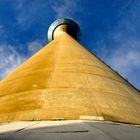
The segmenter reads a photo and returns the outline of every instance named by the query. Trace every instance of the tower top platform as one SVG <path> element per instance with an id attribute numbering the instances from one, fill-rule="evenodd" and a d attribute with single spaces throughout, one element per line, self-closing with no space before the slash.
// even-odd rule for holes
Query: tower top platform
<path id="1" fill-rule="evenodd" d="M 70 19 L 67 19 L 63 18 L 61 19 L 55 20 L 50 26 L 48 32 L 48 40 L 50 41 L 54 40 L 54 38 L 58 37 L 61 33 L 66 32 L 70 35 L 77 40 L 79 40 L 81 35 L 81 31 L 77 23 Z"/>

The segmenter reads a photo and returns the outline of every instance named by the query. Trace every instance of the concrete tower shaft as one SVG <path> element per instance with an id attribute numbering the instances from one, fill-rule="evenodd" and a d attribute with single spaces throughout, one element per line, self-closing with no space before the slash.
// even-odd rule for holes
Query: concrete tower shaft
<path id="1" fill-rule="evenodd" d="M 75 39 L 65 32 L 59 34 L 61 26 L 58 27 L 51 36 L 52 41 L 44 47 L 10 74 L 6 78 L 0 82 L 0 122 L 23 120 L 51 120 L 62 119 L 66 120 L 77 119 L 106 120 L 129 123 L 136 124 L 140 124 L 140 96 L 138 91 L 134 88 L 125 80 L 99 59 L 93 54 L 88 51 L 80 44 Z"/>

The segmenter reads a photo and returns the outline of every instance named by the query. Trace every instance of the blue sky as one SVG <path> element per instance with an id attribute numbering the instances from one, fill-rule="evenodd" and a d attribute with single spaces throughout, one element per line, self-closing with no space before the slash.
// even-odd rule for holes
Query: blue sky
<path id="1" fill-rule="evenodd" d="M 119 73 L 137 88 L 140 89 L 140 0 L 92 0 L 88 1 L 86 0 L 0 0 L 0 79 L 2 79 L 9 73 L 22 63 L 32 55 L 44 45 L 48 43 L 47 36 L 47 32 L 50 25 L 55 19 L 64 17 L 73 19 L 78 23 L 81 29 L 82 33 L 81 44 L 83 44 L 86 48 L 94 53 Z"/>

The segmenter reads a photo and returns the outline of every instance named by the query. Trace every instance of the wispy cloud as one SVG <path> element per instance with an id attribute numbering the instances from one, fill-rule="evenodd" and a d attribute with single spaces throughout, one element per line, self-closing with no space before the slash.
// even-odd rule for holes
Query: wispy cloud
<path id="1" fill-rule="evenodd" d="M 23 0 L 25 1 L 21 0 L 16 0 L 16 4 L 15 2 L 13 5 L 15 12 L 15 18 L 17 22 L 17 24 L 20 28 L 20 30 L 27 30 L 29 28 L 33 25 L 40 22 L 41 20 L 42 22 L 40 24 L 42 23 L 43 25 L 43 19 L 44 21 L 48 18 L 45 18 L 46 16 L 48 17 L 49 15 L 49 9 L 48 5 L 44 4 L 44 2 L 38 1 L 36 1 L 32 0 L 34 1 Z"/>
<path id="2" fill-rule="evenodd" d="M 42 48 L 42 42 L 39 40 L 35 40 L 35 41 L 28 43 L 27 47 L 28 49 L 28 56 L 30 56 L 34 54 L 39 50 Z"/>
<path id="3" fill-rule="evenodd" d="M 127 48 L 124 46 L 124 48 L 122 44 L 121 48 L 114 50 L 114 54 L 113 52 L 110 57 L 107 60 L 108 63 L 115 69 L 124 75 L 124 76 L 129 78 L 129 75 L 134 73 L 132 72 L 136 70 L 134 69 L 140 69 L 140 60 L 139 62 L 140 54 L 140 49 L 134 49 L 132 46 L 131 48 L 132 42 L 128 42 L 123 45 L 130 46 Z M 138 47 L 140 47 L 140 41 L 138 41 L 137 44 Z M 135 44 L 136 46 L 136 43 Z"/>
<path id="4" fill-rule="evenodd" d="M 26 59 L 23 57 L 15 50 L 15 46 L 13 46 L 9 44 L 8 45 L 8 41 L 7 43 L 5 39 L 7 36 L 6 31 L 5 31 L 3 26 L 1 24 L 0 27 L 0 79 L 3 79 L 7 74 L 13 70 Z"/>
<path id="5" fill-rule="evenodd" d="M 70 17 L 70 19 L 75 12 L 76 12 L 78 4 L 78 0 L 69 0 L 71 1 L 66 0 L 62 1 L 63 0 L 59 0 L 57 1 L 56 1 L 52 3 L 51 2 L 51 6 L 55 13 L 55 18 L 59 18 Z"/>
<path id="6" fill-rule="evenodd" d="M 140 89 L 140 80 L 137 78 L 140 77 L 140 73 L 137 72 L 140 71 L 140 60 L 139 62 L 140 56 L 140 41 L 138 37 L 139 31 L 140 20 L 138 20 L 139 14 L 137 13 L 140 13 L 140 2 L 136 2 L 130 5 L 129 3 L 129 5 L 130 7 L 127 6 L 125 10 L 123 8 L 123 11 L 119 11 L 119 18 L 115 27 L 115 28 L 110 31 L 109 30 L 108 38 L 103 40 L 99 41 L 97 45 L 99 46 L 98 48 L 100 53 L 99 55 L 107 64 L 111 65 L 111 67 L 117 71 L 123 76 L 126 78 L 133 84 Z"/>
<path id="7" fill-rule="evenodd" d="M 127 79 L 134 85 L 139 89 L 140 89 L 140 78 L 139 80 L 140 75 L 139 70 L 140 72 L 140 60 L 139 62 L 140 56 L 140 41 L 136 40 L 132 41 L 133 40 L 128 41 L 123 44 L 118 45 L 121 46 L 113 51 L 110 56 L 106 58 L 106 62 L 114 69 L 120 73 L 123 77 Z"/>
<path id="8" fill-rule="evenodd" d="M 25 57 L 22 57 L 14 48 L 14 46 L 3 44 L 4 45 L 0 45 L 0 79 L 4 78 L 5 76 L 13 70 L 20 64 L 25 60 Z"/>
<path id="9" fill-rule="evenodd" d="M 2 79 L 11 72 L 15 69 L 22 63 L 41 48 L 43 43 L 46 38 L 36 39 L 32 41 L 22 44 L 23 43 L 13 44 L 9 42 L 11 41 L 6 38 L 10 35 L 6 32 L 9 30 L 11 30 L 11 28 L 6 28 L 4 25 L 0 24 L 0 79 Z M 36 18 L 35 15 L 38 10 L 38 8 L 37 9 L 33 6 L 32 8 L 29 8 L 31 5 L 25 10 L 22 9 L 24 9 L 27 1 L 17 0 L 15 0 L 14 7 L 15 11 L 19 11 L 19 13 L 15 14 L 15 17 L 22 28 L 24 31 L 24 28 L 27 24 L 30 19 L 34 19 Z M 24 55 L 21 51 L 21 50 L 15 48 L 25 48 L 27 51 L 26 50 Z M 15 41 L 13 42 L 16 42 L 16 39 L 18 38 L 9 38 Z M 34 14 L 34 10 L 37 10 L 35 12 Z M 41 2 L 40 5 L 43 5 Z M 26 11 L 27 9 L 29 10 L 27 11 Z M 28 17 L 27 14 L 27 12 L 28 13 Z M 31 21 L 30 24 L 31 26 Z M 17 23 L 12 23 L 15 24 Z M 29 14 L 28 12 L 29 11 Z"/>
<path id="10" fill-rule="evenodd" d="M 42 23 L 47 21 L 47 19 L 62 18 L 62 17 L 73 18 L 74 16 L 74 15 L 79 8 L 78 7 L 79 0 L 69 0 L 71 1 L 65 0 L 50 0 L 46 2 L 43 1 L 45 0 L 37 1 L 30 1 L 26 0 L 24 1 L 20 0 L 16 0 L 16 1 L 13 5 L 13 6 L 15 10 L 16 17 L 17 23 L 21 28 L 22 29 L 24 30 L 28 28 L 32 25 L 40 21 L 41 19 Z"/>
<path id="11" fill-rule="evenodd" d="M 38 40 L 36 40 L 27 44 L 27 54 L 25 55 L 23 55 L 16 50 L 15 48 L 16 47 L 11 45 L 5 44 L 1 44 L 0 47 L 0 79 L 2 79 L 11 72 L 15 69 L 22 63 L 26 60 L 32 55 L 38 51 L 38 50 L 42 48 L 42 45 L 40 41 Z"/>
<path id="12" fill-rule="evenodd" d="M 75 21 L 82 24 L 85 30 L 83 34 L 87 32 L 89 25 L 98 29 L 95 30 L 103 35 L 96 40 L 102 40 L 93 45 L 97 48 L 97 55 L 103 59 L 107 63 L 112 66 L 115 70 L 119 71 L 122 75 L 126 77 L 131 81 L 136 84 L 136 86 L 140 88 L 140 82 L 137 77 L 140 77 L 140 74 L 135 72 L 140 70 L 139 62 L 140 50 L 140 42 L 138 37 L 140 36 L 139 29 L 140 31 L 140 22 L 139 18 L 140 8 L 140 1 L 136 0 L 130 0 L 126 2 L 121 1 L 117 2 L 104 3 L 104 1 L 94 1 L 89 2 L 85 0 L 84 1 L 76 0 L 70 0 L 72 1 L 64 0 L 47 0 L 31 0 L 33 1 L 25 0 L 16 0 L 13 2 L 8 2 L 7 1 L 5 11 L 0 13 L 5 17 L 1 19 L 4 21 L 0 23 L 0 78 L 4 77 L 8 73 L 15 68 L 21 63 L 32 55 L 39 49 L 40 49 L 43 43 L 37 39 L 42 34 L 46 36 L 48 27 L 50 22 L 55 18 L 60 18 L 64 17 L 77 19 Z M 91 32 L 95 33 L 94 30 L 87 33 L 87 46 L 92 47 L 92 46 L 89 42 L 92 37 Z M 19 45 L 26 47 L 25 55 L 24 57 L 21 50 L 17 49 Z M 111 10 L 113 14 L 106 12 L 111 6 L 115 6 Z M 13 17 L 10 21 L 8 16 L 6 16 L 12 12 L 11 17 Z M 99 26 L 94 26 L 96 20 L 97 24 L 103 22 Z M 110 20 L 114 22 L 112 27 L 112 22 L 108 21 Z M 100 26 L 106 26 L 100 29 Z M 2 14 L 6 11 L 5 15 Z M 90 22 L 86 22 L 89 20 L 90 18 Z M 107 34 L 102 34 L 105 32 Z M 107 18 L 110 16 L 111 18 Z M 12 31 L 16 31 L 15 33 Z M 113 16 L 116 18 L 111 17 Z"/>

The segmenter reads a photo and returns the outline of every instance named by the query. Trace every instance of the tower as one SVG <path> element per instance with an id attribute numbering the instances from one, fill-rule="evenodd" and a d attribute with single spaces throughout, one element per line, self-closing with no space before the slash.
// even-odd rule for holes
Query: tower
<path id="1" fill-rule="evenodd" d="M 137 90 L 133 87 L 117 73 L 109 67 L 93 54 L 87 50 L 77 41 L 81 34 L 79 26 L 71 20 L 67 19 L 59 19 L 52 24 L 48 32 L 48 36 L 50 43 L 44 47 L 33 56 L 25 62 L 20 66 L 13 72 L 0 82 L 0 122 L 16 121 L 21 120 L 73 120 L 77 119 L 102 120 L 121 122 L 136 124 L 140 124 L 140 96 Z"/>

